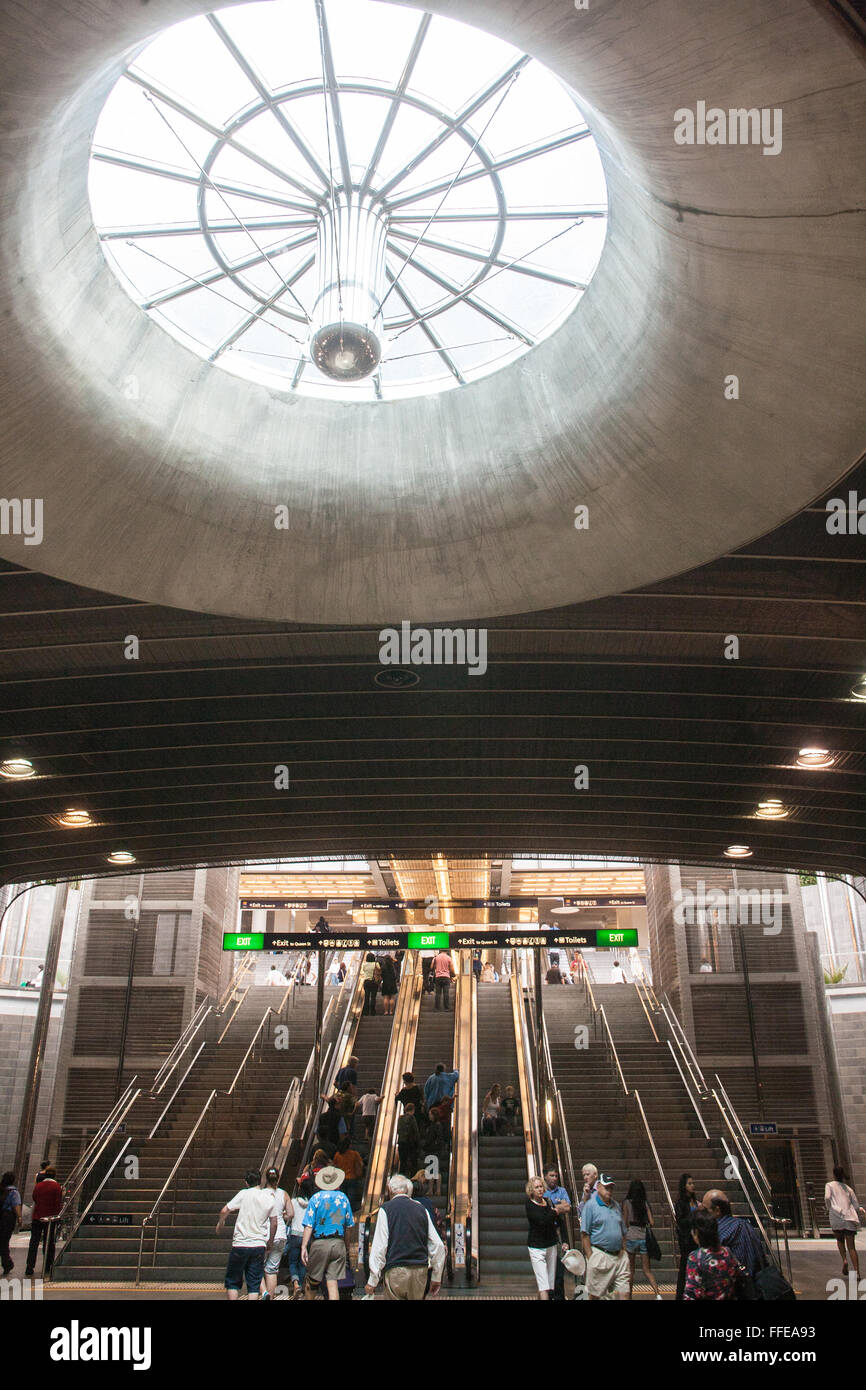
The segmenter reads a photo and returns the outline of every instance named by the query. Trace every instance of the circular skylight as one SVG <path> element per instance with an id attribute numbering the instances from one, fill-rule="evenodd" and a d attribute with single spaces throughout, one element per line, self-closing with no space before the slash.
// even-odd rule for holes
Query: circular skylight
<path id="1" fill-rule="evenodd" d="M 553 332 L 575 308 L 599 261 L 607 224 L 606 186 L 597 149 L 571 92 L 535 59 L 469 26 L 375 0 L 268 0 L 198 17 L 168 29 L 143 48 L 110 93 L 95 130 L 90 173 L 90 202 L 104 252 L 125 289 L 149 316 L 182 343 L 219 368 L 282 390 L 340 400 L 387 400 L 461 387 L 508 364 Z"/>

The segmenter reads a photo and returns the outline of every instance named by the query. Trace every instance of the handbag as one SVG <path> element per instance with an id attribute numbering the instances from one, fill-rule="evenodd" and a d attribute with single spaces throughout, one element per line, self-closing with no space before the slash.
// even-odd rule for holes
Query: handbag
<path id="1" fill-rule="evenodd" d="M 654 1262 L 660 1262 L 661 1258 L 661 1249 L 652 1227 L 648 1224 L 646 1228 L 645 1242 L 646 1244 L 646 1252 L 650 1260 Z"/>

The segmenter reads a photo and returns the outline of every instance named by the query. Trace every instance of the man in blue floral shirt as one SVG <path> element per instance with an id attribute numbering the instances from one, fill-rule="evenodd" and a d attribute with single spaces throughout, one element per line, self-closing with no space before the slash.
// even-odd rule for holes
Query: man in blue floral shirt
<path id="1" fill-rule="evenodd" d="M 317 1297 L 321 1283 L 326 1281 L 329 1300 L 339 1301 L 339 1281 L 345 1277 L 348 1265 L 349 1231 L 355 1224 L 350 1202 L 345 1194 L 339 1190 L 345 1175 L 341 1169 L 332 1166 L 321 1169 L 316 1175 L 315 1182 L 320 1190 L 311 1197 L 304 1214 L 301 1259 L 307 1271 L 305 1297 L 310 1300 Z"/>

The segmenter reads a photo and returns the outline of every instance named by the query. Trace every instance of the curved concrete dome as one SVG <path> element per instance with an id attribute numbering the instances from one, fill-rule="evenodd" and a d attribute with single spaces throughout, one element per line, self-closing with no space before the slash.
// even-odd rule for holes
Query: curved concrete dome
<path id="1" fill-rule="evenodd" d="M 105 96 L 138 46 L 160 29 L 207 8 L 195 0 L 160 0 L 144 5 L 30 2 L 1 9 L 6 73 L 3 304 L 4 496 L 44 498 L 44 539 L 38 549 L 13 536 L 0 537 L 0 554 L 69 581 L 157 603 L 225 614 L 330 623 L 493 615 L 551 607 L 624 590 L 696 566 L 769 530 L 807 503 L 849 468 L 862 447 L 862 358 L 852 287 L 862 249 L 856 205 L 866 117 L 860 56 L 839 19 L 806 0 L 612 1 L 579 12 L 566 0 L 434 0 L 422 7 L 477 25 L 535 55 L 575 89 L 603 154 L 612 216 L 602 263 L 577 313 L 521 361 L 478 383 L 442 396 L 368 406 L 292 398 L 214 370 L 179 346 L 130 302 L 103 258 L 91 221 L 86 185 L 90 140 Z M 674 111 L 702 101 L 711 106 L 782 108 L 783 151 L 674 144 Z M 289 506 L 290 530 L 274 529 L 274 508 Z M 724 399 L 727 374 L 739 376 L 740 400 Z M 589 505 L 589 530 L 575 530 L 574 508 Z"/>

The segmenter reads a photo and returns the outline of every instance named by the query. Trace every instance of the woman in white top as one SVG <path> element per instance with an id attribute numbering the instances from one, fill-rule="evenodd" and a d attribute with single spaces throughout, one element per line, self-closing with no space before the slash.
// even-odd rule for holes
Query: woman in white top
<path id="1" fill-rule="evenodd" d="M 486 1135 L 494 1135 L 500 1132 L 501 1102 L 501 1084 L 495 1083 L 485 1096 L 482 1103 L 482 1132 Z"/>
<path id="2" fill-rule="evenodd" d="M 856 1232 L 860 1229 L 861 1217 L 866 1217 L 866 1210 L 859 1204 L 856 1194 L 849 1184 L 843 1167 L 837 1165 L 834 1169 L 834 1180 L 825 1185 L 825 1203 L 828 1209 L 831 1228 L 835 1236 L 842 1263 L 843 1278 L 849 1273 L 849 1257 L 856 1277 L 859 1281 L 859 1262 L 855 1244 Z"/>
<path id="3" fill-rule="evenodd" d="M 292 1202 L 287 1192 L 278 1186 L 279 1174 L 277 1168 L 268 1168 L 265 1177 L 265 1189 L 274 1193 L 274 1213 L 277 1217 L 277 1226 L 274 1238 L 266 1253 L 264 1268 L 264 1279 L 267 1298 L 273 1299 L 276 1293 L 278 1274 L 281 1261 L 286 1249 L 288 1236 L 288 1226 L 294 1214 Z"/>

